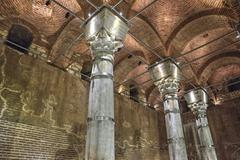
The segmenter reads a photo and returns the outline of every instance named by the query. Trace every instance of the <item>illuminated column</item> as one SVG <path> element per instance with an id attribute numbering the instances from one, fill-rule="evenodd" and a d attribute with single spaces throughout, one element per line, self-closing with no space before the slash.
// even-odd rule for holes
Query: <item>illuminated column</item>
<path id="1" fill-rule="evenodd" d="M 91 49 L 93 59 L 93 63 L 89 96 L 88 118 L 87 135 L 85 157 L 86 160 L 115 160 L 114 133 L 114 100 L 113 77 L 113 72 L 114 54 L 117 50 L 123 46 L 122 42 L 128 30 L 127 24 L 121 19 L 116 15 L 118 14 L 106 7 L 103 7 L 95 16 L 88 21 L 85 27 L 85 35 Z"/>
<path id="2" fill-rule="evenodd" d="M 208 96 L 205 89 L 200 88 L 198 89 L 189 91 L 189 92 L 184 95 L 186 96 L 184 96 L 188 104 L 188 106 L 193 112 L 196 116 L 196 123 L 198 131 L 198 133 L 200 141 L 202 157 L 203 160 L 217 160 L 216 152 L 215 149 L 212 138 L 210 130 L 208 123 L 207 114 L 208 100 Z"/>
<path id="3" fill-rule="evenodd" d="M 169 154 L 170 160 L 187 160 L 187 154 L 183 131 L 181 118 L 177 93 L 179 89 L 179 82 L 181 77 L 180 74 L 180 70 L 178 66 L 174 61 L 170 59 L 166 59 L 166 60 L 153 66 L 149 68 L 150 74 L 155 84 L 159 89 L 164 101 L 164 106 L 165 120 L 168 140 L 168 144 Z"/>

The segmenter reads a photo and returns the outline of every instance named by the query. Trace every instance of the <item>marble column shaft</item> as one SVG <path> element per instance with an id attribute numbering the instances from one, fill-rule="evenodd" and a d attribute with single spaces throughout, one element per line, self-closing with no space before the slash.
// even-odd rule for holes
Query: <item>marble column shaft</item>
<path id="1" fill-rule="evenodd" d="M 115 160 L 114 135 L 114 106 L 113 83 L 113 79 L 112 81 L 113 73 L 113 53 L 110 51 L 106 51 L 103 53 L 92 53 L 97 55 L 93 63 L 92 73 L 90 86 L 89 97 L 88 120 L 87 140 L 86 151 L 86 155 L 85 160 Z"/>
<path id="2" fill-rule="evenodd" d="M 206 110 L 199 112 L 198 114 L 197 112 L 196 119 L 196 124 L 197 126 L 200 143 L 200 145 L 202 153 L 202 159 L 205 160 L 217 160 L 217 157 L 214 145 L 212 138 L 211 132 L 209 126 L 207 117 Z M 206 108 L 208 107 L 203 107 Z"/>
<path id="3" fill-rule="evenodd" d="M 199 88 L 201 89 L 198 89 L 192 90 L 185 94 L 185 96 L 184 96 L 188 104 L 188 106 L 193 112 L 196 116 L 196 124 L 198 132 L 199 140 L 200 140 L 201 158 L 203 160 L 217 160 L 217 157 L 213 141 L 208 122 L 207 115 L 208 100 L 208 96 L 205 89 Z"/>
<path id="4" fill-rule="evenodd" d="M 96 16 L 89 20 L 86 26 L 86 38 L 89 43 L 92 54 L 93 59 L 93 63 L 89 93 L 88 119 L 85 155 L 85 160 L 115 160 L 114 125 L 114 99 L 113 76 L 113 72 L 114 54 L 117 50 L 123 46 L 122 42 L 128 30 L 127 24 L 120 19 L 115 11 L 112 11 L 111 8 L 103 7 Z"/>
<path id="5" fill-rule="evenodd" d="M 180 112 L 178 99 L 177 94 L 173 94 L 171 95 L 165 95 L 164 102 L 164 106 L 165 120 L 167 132 L 168 142 L 169 154 L 170 160 L 187 160 L 187 154 L 185 142 L 182 125 L 181 117 Z"/>
<path id="6" fill-rule="evenodd" d="M 170 160 L 187 160 L 187 154 L 182 124 L 179 106 L 178 98 L 177 93 L 179 88 L 180 74 L 180 70 L 177 65 L 177 64 L 168 59 L 157 65 L 149 69 L 150 73 L 151 76 L 157 87 L 158 87 L 164 101 L 163 103 L 164 105 L 165 120 L 167 133 L 168 142 L 169 154 Z"/>

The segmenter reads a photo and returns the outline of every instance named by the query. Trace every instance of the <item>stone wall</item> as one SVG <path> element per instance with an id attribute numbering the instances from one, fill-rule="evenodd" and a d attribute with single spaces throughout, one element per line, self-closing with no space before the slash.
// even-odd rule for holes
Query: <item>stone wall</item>
<path id="1" fill-rule="evenodd" d="M 86 125 L 85 123 L 86 117 L 86 113 L 88 84 L 70 75 L 48 65 L 44 62 L 34 59 L 29 56 L 19 56 L 17 52 L 2 45 L 0 48 L 1 52 L 0 59 L 0 129 L 0 137 L 1 141 L 0 146 L 0 152 L 1 158 L 9 159 L 14 156 L 19 156 L 15 159 L 27 158 L 36 156 L 39 158 L 30 158 L 33 159 L 71 159 L 79 157 L 83 157 Z"/>
<path id="2" fill-rule="evenodd" d="M 83 159 L 86 130 L 86 121 L 88 97 L 88 82 L 79 80 L 80 79 L 49 65 L 44 62 L 25 55 L 21 56 L 15 51 L 1 44 L 0 49 L 0 159 L 47 159 L 64 160 Z M 115 98 L 116 124 L 116 159 L 131 160 L 161 159 L 164 160 L 167 155 L 167 150 L 166 145 L 161 147 L 160 142 L 165 140 L 165 127 L 162 126 L 163 120 L 158 121 L 159 117 L 159 113 L 141 106 L 125 97 L 116 94 Z M 162 134 L 158 131 L 162 129 Z"/>
<path id="3" fill-rule="evenodd" d="M 166 142 L 166 132 L 164 123 L 164 116 L 160 113 L 157 112 L 150 109 L 145 109 L 141 106 L 136 103 L 121 96 L 117 96 L 115 102 L 115 106 L 116 128 L 116 155 L 117 159 L 126 160 L 164 160 L 168 159 L 168 152 Z"/>
<path id="4" fill-rule="evenodd" d="M 209 116 L 209 124 L 211 127 L 212 132 L 213 136 L 216 146 L 218 156 L 220 160 L 240 160 L 240 112 L 239 99 L 234 100 L 236 101 L 228 102 L 226 103 L 209 109 L 208 118 Z"/>
<path id="5" fill-rule="evenodd" d="M 218 160 L 240 160 L 240 109 L 239 105 L 240 99 L 238 98 L 230 102 L 226 102 L 223 104 L 215 106 L 210 106 L 207 113 L 209 124 L 212 134 L 213 139 L 216 149 Z M 190 112 L 183 114 L 183 120 L 188 151 L 189 158 L 192 160 L 196 160 L 200 159 L 199 155 L 200 151 L 199 141 L 196 135 L 197 135 L 194 115 Z"/>
<path id="6" fill-rule="evenodd" d="M 42 61 L 33 58 L 29 56 L 20 56 L 13 50 L 1 45 L 0 48 L 0 159 L 45 159 L 66 160 L 83 159 L 84 151 L 86 128 L 86 121 L 88 97 L 88 82 L 82 81 L 78 78 L 51 66 Z M 168 151 L 166 136 L 166 132 L 163 113 L 154 111 L 144 107 L 120 95 L 115 95 L 115 102 L 116 132 L 116 160 L 168 160 Z M 208 111 L 209 122 L 212 132 L 219 160 L 240 160 L 240 116 L 239 99 L 236 100 L 219 106 L 210 107 Z M 200 159 L 200 151 L 199 144 L 194 117 L 191 112 L 183 114 L 183 124 L 187 146 L 189 160 L 196 160 Z"/>

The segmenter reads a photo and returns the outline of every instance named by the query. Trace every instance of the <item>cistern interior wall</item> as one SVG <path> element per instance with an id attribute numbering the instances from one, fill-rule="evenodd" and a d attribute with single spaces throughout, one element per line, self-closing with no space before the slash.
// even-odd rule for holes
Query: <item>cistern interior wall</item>
<path id="1" fill-rule="evenodd" d="M 240 11 L 239 1 L 234 0 L 113 0 L 0 0 L 0 159 L 38 159 L 73 160 L 84 159 L 87 128 L 87 117 L 89 97 L 89 91 L 92 63 L 93 59 L 89 43 L 84 36 L 84 24 L 96 14 L 102 6 L 106 6 L 129 25 L 129 29 L 123 42 L 123 47 L 116 51 L 114 58 L 114 79 L 115 143 L 115 154 L 117 160 L 169 160 L 168 144 L 163 109 L 163 100 L 157 86 L 155 86 L 148 71 L 149 66 L 168 57 L 175 59 L 181 69 L 182 78 L 180 82 L 178 96 L 188 157 L 189 160 L 200 160 L 201 154 L 196 124 L 195 117 L 188 107 L 183 97 L 185 92 L 198 86 L 206 87 L 209 97 L 209 107 L 207 111 L 207 115 L 217 155 L 219 160 L 239 160 L 240 154 L 240 84 L 240 60 L 239 43 L 240 27 L 239 23 Z"/>
<path id="2" fill-rule="evenodd" d="M 86 131 L 86 119 L 88 92 L 89 82 L 80 79 L 47 64 L 43 61 L 29 56 L 22 56 L 18 55 L 17 51 L 3 45 L 1 45 L 1 94 L 0 144 L 0 153 L 2 159 L 61 159 L 82 159 L 84 154 L 85 139 Z M 161 112 L 157 112 L 123 96 L 119 95 L 115 95 L 116 137 L 116 159 L 143 160 L 151 159 L 162 160 L 168 159 L 168 152 L 164 119 L 164 114 Z M 220 105 L 211 107 L 208 112 L 209 121 L 218 156 L 222 160 L 238 160 L 239 156 L 240 138 L 238 134 L 240 130 L 240 118 L 239 99 Z M 185 112 L 182 117 L 189 159 L 198 159 L 200 151 L 194 115 L 190 112 Z"/>
<path id="3" fill-rule="evenodd" d="M 16 159 L 60 159 L 64 160 L 69 159 L 83 159 L 85 142 L 88 95 L 89 82 L 81 80 L 69 74 L 49 65 L 44 62 L 28 56 L 20 56 L 12 49 L 1 45 L 1 99 L 0 142 L 0 159 L 7 159 L 11 158 Z M 163 159 L 167 156 L 167 152 L 163 119 L 158 122 L 159 114 L 153 110 L 144 107 L 133 101 L 119 95 L 115 95 L 116 134 L 116 155 L 117 159 L 147 159 L 151 157 L 155 159 Z M 160 134 L 161 129 L 164 134 Z"/>

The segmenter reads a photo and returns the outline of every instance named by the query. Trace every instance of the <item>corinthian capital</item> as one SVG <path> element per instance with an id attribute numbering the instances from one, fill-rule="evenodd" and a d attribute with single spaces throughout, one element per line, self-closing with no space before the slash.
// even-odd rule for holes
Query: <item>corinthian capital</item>
<path id="1" fill-rule="evenodd" d="M 105 6 L 101 8 L 99 12 L 94 15 L 86 24 L 85 28 L 85 32 L 86 40 L 88 41 L 91 48 L 92 52 L 110 52 L 108 51 L 114 52 L 118 50 L 119 48 L 123 47 L 123 41 L 128 31 L 128 26 L 125 20 L 121 19 L 121 17 L 115 11 Z"/>
<path id="2" fill-rule="evenodd" d="M 160 92 L 163 96 L 171 94 L 175 94 L 178 92 L 179 88 L 179 84 L 181 77 L 180 73 L 180 69 L 177 64 L 176 62 L 171 59 L 167 59 L 162 62 L 152 66 L 149 69 L 150 74 L 153 80 L 155 85 L 158 87 Z"/>
<path id="3" fill-rule="evenodd" d="M 188 92 L 184 95 L 184 97 L 187 102 L 188 107 L 192 110 L 194 114 L 199 114 L 197 115 L 201 114 L 205 115 L 206 113 L 206 112 L 208 105 L 208 95 L 205 89 L 201 88 L 197 89 L 195 89 Z"/>

